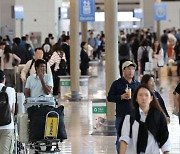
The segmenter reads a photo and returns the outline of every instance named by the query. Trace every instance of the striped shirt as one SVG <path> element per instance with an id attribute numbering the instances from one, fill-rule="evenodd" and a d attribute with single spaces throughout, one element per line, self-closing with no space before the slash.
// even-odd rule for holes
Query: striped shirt
<path id="1" fill-rule="evenodd" d="M 61 54 L 56 52 L 56 51 L 54 52 L 53 53 L 53 54 L 50 59 L 49 62 L 49 63 L 51 67 L 54 63 L 55 64 L 54 71 L 57 71 L 59 69 L 59 65 L 62 58 L 63 60 L 64 59 L 66 63 L 66 60 L 64 52 L 63 51 L 63 55 L 61 59 L 60 55 Z"/>

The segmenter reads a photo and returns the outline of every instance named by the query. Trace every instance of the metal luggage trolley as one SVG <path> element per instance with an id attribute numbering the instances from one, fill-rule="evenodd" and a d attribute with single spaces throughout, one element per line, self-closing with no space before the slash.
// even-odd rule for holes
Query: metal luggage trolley
<path id="1" fill-rule="evenodd" d="M 60 151 L 59 146 L 58 148 L 58 144 L 60 140 L 61 139 L 57 139 L 58 128 L 59 120 L 59 116 L 57 112 L 55 111 L 51 111 L 46 114 L 44 130 L 44 139 L 40 140 L 38 140 L 34 142 L 29 141 L 28 145 L 30 146 L 30 149 L 35 149 L 35 151 L 42 153 L 55 153 Z M 56 101 L 54 97 L 38 97 L 36 98 L 27 98 L 25 103 L 26 113 L 28 109 L 29 108 L 34 106 L 38 107 L 46 106 L 46 105 L 56 107 Z M 46 148 L 48 147 L 52 147 L 51 150 L 47 150 Z M 30 132 L 30 128 L 29 126 L 29 131 L 27 132 Z M 29 121 L 28 123 L 30 123 L 30 118 Z"/>

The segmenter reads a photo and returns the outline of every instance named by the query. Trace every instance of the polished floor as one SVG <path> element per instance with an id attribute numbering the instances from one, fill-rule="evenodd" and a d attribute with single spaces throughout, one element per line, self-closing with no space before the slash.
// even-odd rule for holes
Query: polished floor
<path id="1" fill-rule="evenodd" d="M 63 100 L 59 98 L 59 104 L 65 105 L 65 124 L 68 136 L 68 139 L 61 143 L 60 142 L 60 147 L 61 151 L 60 154 L 116 154 L 115 144 L 116 136 L 107 136 L 100 133 L 102 129 L 95 128 L 94 114 L 92 112 L 93 104 L 91 99 L 105 99 L 105 71 L 104 66 L 100 64 L 98 67 L 98 77 L 90 77 L 88 87 L 89 91 L 88 100 L 84 100 L 77 102 L 72 102 L 67 100 Z M 166 103 L 167 108 L 171 118 L 171 122 L 168 126 L 169 128 L 171 144 L 171 154 L 180 154 L 180 127 L 178 123 L 178 117 L 172 114 L 174 107 L 173 100 L 173 96 L 172 92 L 180 78 L 174 77 L 161 77 L 161 83 L 157 82 L 157 89 L 161 89 L 162 95 Z M 97 131 L 98 133 L 93 133 Z"/>

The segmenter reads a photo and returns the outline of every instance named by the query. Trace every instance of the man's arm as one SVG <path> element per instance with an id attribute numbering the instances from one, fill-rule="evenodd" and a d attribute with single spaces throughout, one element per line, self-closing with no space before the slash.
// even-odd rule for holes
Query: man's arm
<path id="1" fill-rule="evenodd" d="M 47 62 L 47 74 L 51 76 L 52 76 L 52 73 L 49 62 Z"/>
<path id="2" fill-rule="evenodd" d="M 46 84 L 43 77 L 40 77 L 40 79 L 44 93 L 47 94 L 51 94 L 52 92 L 52 87 L 51 87 L 47 85 Z"/>
<path id="3" fill-rule="evenodd" d="M 28 72 L 30 66 L 30 62 L 32 61 L 28 61 L 25 65 L 21 72 L 21 79 L 24 83 L 26 80 L 26 76 Z"/>
<path id="4" fill-rule="evenodd" d="M 25 88 L 25 94 L 26 98 L 30 97 L 30 89 L 29 88 Z"/>
<path id="5" fill-rule="evenodd" d="M 121 96 L 117 91 L 117 86 L 116 88 L 117 84 L 118 83 L 113 82 L 115 83 L 112 83 L 112 87 L 111 85 L 110 89 L 108 93 L 107 100 L 110 102 L 116 102 L 114 103 L 119 102 L 123 101 L 121 100 L 126 100 L 130 99 L 129 96 L 129 94 L 125 92 L 126 93 L 122 93 Z"/>
<path id="6" fill-rule="evenodd" d="M 175 103 L 177 104 L 175 104 L 177 112 L 179 112 L 180 110 L 180 96 L 177 92 L 176 94 L 176 99 Z"/>

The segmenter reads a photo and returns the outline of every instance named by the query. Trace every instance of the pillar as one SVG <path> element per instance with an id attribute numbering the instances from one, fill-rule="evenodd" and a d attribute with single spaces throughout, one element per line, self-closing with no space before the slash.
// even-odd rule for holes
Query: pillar
<path id="1" fill-rule="evenodd" d="M 15 20 L 13 16 L 12 18 L 12 13 L 10 13 L 14 10 L 12 10 L 12 6 L 16 5 L 15 4 L 15 1 L 4 0 L 0 0 L 0 36 L 1 34 L 4 38 L 5 35 L 9 35 L 11 39 L 15 37 Z"/>
<path id="2" fill-rule="evenodd" d="M 148 28 L 152 30 L 150 31 L 155 31 L 154 24 L 155 26 L 154 17 L 154 0 L 141 0 L 140 3 L 141 7 L 143 11 L 143 13 L 142 24 L 143 28 Z"/>
<path id="3" fill-rule="evenodd" d="M 76 0 L 70 0 L 70 40 L 70 69 L 71 77 L 70 75 L 71 81 L 71 100 L 76 101 L 80 99 L 79 92 L 79 82 L 80 78 L 79 67 L 79 54 L 80 50 L 79 35 L 79 8 L 78 1 Z"/>
<path id="4" fill-rule="evenodd" d="M 157 34 L 157 38 L 160 42 L 160 21 L 157 21 L 156 30 Z M 161 3 L 161 0 L 156 0 L 156 3 Z"/>
<path id="5" fill-rule="evenodd" d="M 118 8 L 117 10 L 118 5 L 117 4 L 117 0 L 105 0 L 105 37 L 106 45 L 105 43 L 106 61 L 106 96 L 108 92 L 113 81 L 119 78 L 119 72 L 118 65 L 119 67 L 118 58 L 118 25 L 117 16 Z M 107 102 L 107 122 L 110 124 L 114 124 L 115 116 L 115 103 L 113 103 Z"/>
<path id="6" fill-rule="evenodd" d="M 82 41 L 83 41 L 87 42 L 88 38 L 87 33 L 87 22 L 82 22 L 81 25 L 82 37 Z"/>

